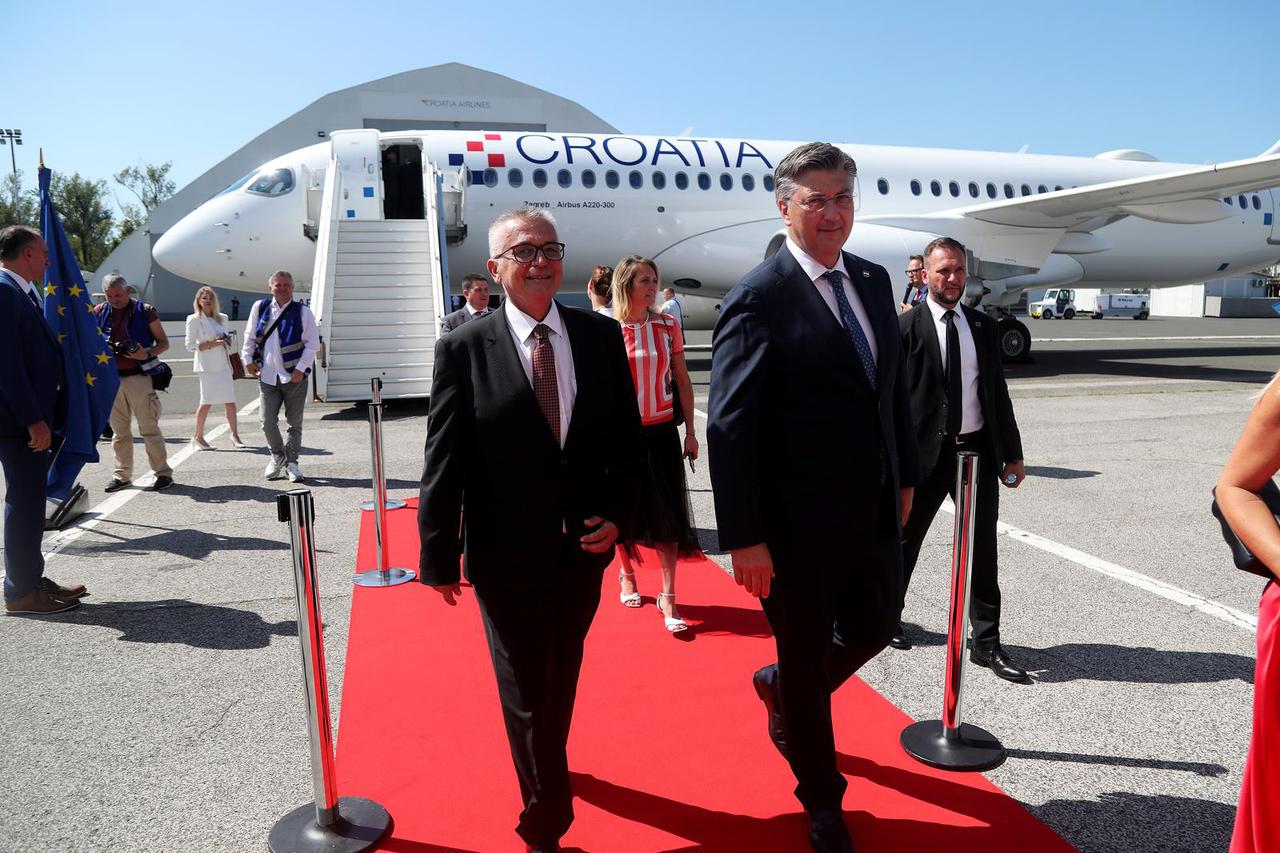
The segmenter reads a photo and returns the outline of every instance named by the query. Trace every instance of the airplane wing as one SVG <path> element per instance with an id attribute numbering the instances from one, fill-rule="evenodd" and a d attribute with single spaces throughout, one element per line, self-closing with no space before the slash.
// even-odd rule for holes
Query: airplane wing
<path id="1" fill-rule="evenodd" d="M 1232 208 L 1221 199 L 1226 196 L 1280 186 L 1280 153 L 1220 164 L 1190 168 L 1076 188 L 961 207 L 921 215 L 903 216 L 893 215 L 860 217 L 860 222 L 956 237 L 970 247 L 976 258 L 1012 268 L 1038 269 L 1065 238 L 1086 245 L 1093 236 L 1089 232 L 1129 215 L 1158 222 L 1192 224 L 1218 221 L 1234 214 Z M 1093 247 L 1083 246 L 1082 251 L 1095 251 L 1107 248 L 1104 241 Z"/>

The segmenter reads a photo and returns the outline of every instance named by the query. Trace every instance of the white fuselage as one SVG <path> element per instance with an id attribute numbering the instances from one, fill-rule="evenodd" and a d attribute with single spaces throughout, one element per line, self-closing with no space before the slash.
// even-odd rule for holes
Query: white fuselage
<path id="1" fill-rule="evenodd" d="M 697 296 L 720 297 L 775 244 L 783 228 L 772 190 L 772 170 L 795 142 L 580 134 L 459 131 L 381 132 L 380 145 L 416 145 L 443 173 L 463 173 L 465 238 L 448 248 L 448 266 L 455 285 L 465 273 L 485 271 L 488 225 L 498 213 L 521 205 L 550 210 L 567 245 L 564 289 L 580 289 L 594 267 L 634 253 L 655 259 L 664 281 Z M 858 165 L 857 206 L 849 250 L 886 267 L 899 296 L 906 285 L 906 259 L 943 231 L 901 227 L 900 220 L 1002 199 L 1182 170 L 1189 165 L 1142 161 L 845 144 Z M 254 173 L 259 177 L 285 169 L 293 176 L 290 190 L 267 182 L 269 195 L 249 191 L 256 179 L 210 199 L 169 230 L 155 246 L 155 259 L 174 272 L 209 284 L 257 288 L 274 269 L 291 268 L 304 289 L 310 278 L 316 247 L 303 228 L 316 219 L 319 188 L 330 162 L 330 143 L 322 143 L 275 158 Z M 1187 225 L 1160 223 L 1129 216 L 1091 230 L 1103 250 L 1050 256 L 1040 274 L 1011 279 L 1008 288 L 994 287 L 988 301 L 1009 304 L 1026 287 L 1078 284 L 1087 287 L 1157 287 L 1196 282 L 1253 270 L 1280 258 L 1274 192 L 1262 191 L 1228 199 L 1232 215 L 1218 221 Z"/>

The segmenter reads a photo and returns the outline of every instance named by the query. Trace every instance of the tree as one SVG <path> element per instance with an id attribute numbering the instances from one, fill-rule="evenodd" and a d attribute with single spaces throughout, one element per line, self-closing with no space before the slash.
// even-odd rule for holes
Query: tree
<path id="1" fill-rule="evenodd" d="M 95 269 L 110 252 L 114 217 L 107 203 L 108 189 L 105 180 L 93 181 L 81 177 L 78 172 L 68 178 L 58 174 L 53 175 L 51 190 L 53 202 L 58 211 L 64 229 L 82 268 Z"/>
<path id="2" fill-rule="evenodd" d="M 140 202 L 141 206 L 128 203 L 118 204 L 123 215 L 112 248 L 120 243 L 131 233 L 142 226 L 156 207 L 173 195 L 177 185 L 167 177 L 172 165 L 170 161 L 160 165 L 148 164 L 127 167 L 114 175 L 114 181 L 130 191 Z"/>
<path id="3" fill-rule="evenodd" d="M 0 227 L 17 224 L 39 227 L 38 193 L 34 190 L 22 191 L 23 172 L 19 170 L 15 173 L 6 174 L 3 179 L 3 187 L 0 191 Z"/>

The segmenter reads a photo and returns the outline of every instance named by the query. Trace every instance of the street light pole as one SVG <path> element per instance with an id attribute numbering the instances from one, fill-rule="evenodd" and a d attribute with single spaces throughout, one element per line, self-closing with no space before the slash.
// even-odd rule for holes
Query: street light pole
<path id="1" fill-rule="evenodd" d="M 19 200 L 19 187 L 16 166 L 16 146 L 23 144 L 21 129 L 0 129 L 0 145 L 9 144 L 10 148 L 13 180 L 14 205 L 16 210 Z"/>

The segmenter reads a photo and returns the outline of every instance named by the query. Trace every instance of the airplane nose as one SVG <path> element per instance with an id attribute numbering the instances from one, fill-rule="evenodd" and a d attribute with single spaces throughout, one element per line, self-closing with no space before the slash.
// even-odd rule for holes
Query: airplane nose
<path id="1" fill-rule="evenodd" d="M 197 210 L 177 222 L 156 241 L 152 249 L 153 259 L 166 269 L 182 277 L 198 281 L 209 280 L 217 260 L 223 257 L 219 250 L 221 246 L 225 252 L 229 226 L 225 223 L 216 223 Z"/>

